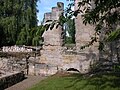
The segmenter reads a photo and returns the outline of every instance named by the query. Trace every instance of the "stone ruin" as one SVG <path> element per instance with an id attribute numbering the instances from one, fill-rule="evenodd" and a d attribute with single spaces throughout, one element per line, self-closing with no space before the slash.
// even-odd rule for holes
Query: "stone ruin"
<path id="1" fill-rule="evenodd" d="M 20 58 L 20 60 L 16 60 L 16 59 L 11 57 L 9 58 L 0 57 L 0 90 L 4 90 L 4 89 L 9 87 L 21 81 L 25 78 L 25 73 L 24 72 L 26 63 L 25 59 L 23 62 Z"/>
<path id="2" fill-rule="evenodd" d="M 76 18 L 75 16 L 75 26 L 76 30 L 75 39 L 75 46 L 70 48 L 64 46 L 64 31 L 62 27 L 60 25 L 58 29 L 54 27 L 53 30 L 47 29 L 49 30 L 45 31 L 43 35 L 44 39 L 44 43 L 43 48 L 40 52 L 41 53 L 40 60 L 39 62 L 42 63 L 46 64 L 48 67 L 46 67 L 46 74 L 49 70 L 49 75 L 51 71 L 55 73 L 60 70 L 67 70 L 71 68 L 75 68 L 76 69 L 82 73 L 86 73 L 90 70 L 92 65 L 97 62 L 102 66 L 98 66 L 103 68 L 100 68 L 101 71 L 105 70 L 109 71 L 111 70 L 109 67 L 114 64 L 114 65 L 118 65 L 116 64 L 120 63 L 120 40 L 119 40 L 112 42 L 107 42 L 105 45 L 105 49 L 104 51 L 100 51 L 98 50 L 99 44 L 99 42 L 94 43 L 93 45 L 84 49 L 80 49 L 80 47 L 85 45 L 89 43 L 91 40 L 91 39 L 95 32 L 94 29 L 95 27 L 89 24 L 85 25 L 83 23 L 81 15 L 83 14 L 78 14 Z M 48 16 L 45 14 L 44 22 L 50 19 L 51 20 L 58 20 L 60 15 L 64 12 L 62 12 L 63 7 L 64 7 L 63 3 L 59 2 L 58 1 L 57 5 L 61 4 L 60 5 L 62 8 L 58 9 L 57 9 L 56 14 L 57 12 L 56 17 L 54 13 L 54 19 L 52 13 L 56 10 L 52 10 L 51 15 L 50 12 Z M 105 32 L 102 32 L 98 37 L 100 41 L 105 37 Z M 78 2 L 82 1 L 80 0 L 75 0 L 75 10 L 79 9 L 78 8 Z M 95 7 L 93 0 L 91 0 L 91 9 Z M 115 29 L 120 27 L 120 25 L 117 25 Z M 55 68 L 49 68 L 49 66 Z M 56 8 L 59 8 L 58 5 Z M 52 9 L 54 9 L 53 7 Z M 104 27 L 103 28 L 104 30 Z"/>
<path id="3" fill-rule="evenodd" d="M 75 33 L 76 40 L 75 38 L 76 44 L 72 49 L 66 49 L 68 48 L 63 45 L 64 44 L 64 40 L 63 35 L 64 31 L 62 27 L 60 25 L 57 29 L 54 25 L 54 28 L 51 30 L 49 29 L 43 33 L 44 43 L 42 50 L 41 49 L 40 54 L 41 54 L 39 62 L 47 65 L 48 66 L 44 69 L 43 69 L 46 73 L 47 74 L 55 74 L 57 71 L 62 70 L 67 70 L 71 68 L 75 68 L 76 69 L 82 73 L 87 73 L 89 71 L 91 63 L 92 65 L 95 60 L 98 60 L 98 45 L 97 43 L 91 47 L 90 48 L 86 48 L 82 50 L 79 48 L 83 45 L 84 45 L 90 41 L 90 37 L 93 35 L 94 31 L 94 26 L 90 26 L 90 25 L 85 26 L 82 22 L 82 20 L 81 15 L 78 15 L 75 19 L 76 35 Z M 48 20 L 58 20 L 60 16 L 63 12 L 64 8 L 64 4 L 62 2 L 58 2 L 57 5 L 57 7 L 53 7 L 52 10 L 52 12 L 46 13 L 45 12 L 44 19 L 44 25 L 48 23 L 45 22 Z M 77 9 L 77 6 L 78 0 L 75 0 L 75 9 Z"/>
<path id="4" fill-rule="evenodd" d="M 94 33 L 93 26 L 86 26 L 82 24 L 82 20 L 80 15 L 78 15 L 75 19 L 76 32 L 75 37 L 76 37 L 75 42 L 76 40 L 76 45 L 70 48 L 64 46 L 64 32 L 63 27 L 59 25 L 57 29 L 55 24 L 54 28 L 51 30 L 49 29 L 43 33 L 44 43 L 41 50 L 40 51 L 40 56 L 38 55 L 31 55 L 28 59 L 28 65 L 29 70 L 28 70 L 30 75 L 51 75 L 61 70 L 67 70 L 71 68 L 75 68 L 76 69 L 82 73 L 85 73 L 89 71 L 90 67 L 91 64 L 96 60 L 98 60 L 98 52 L 97 48 L 98 44 L 96 44 L 90 48 L 87 48 L 83 50 L 80 49 L 80 47 L 90 41 L 90 38 L 93 33 Z M 26 70 L 26 66 L 27 62 L 26 61 L 27 57 L 25 53 L 29 53 L 34 51 L 30 50 L 32 49 L 26 50 L 26 47 L 25 47 L 11 46 L 13 47 L 4 47 L 3 49 L 6 53 L 6 49 L 7 48 L 11 49 L 7 51 L 8 52 L 14 53 L 13 52 L 22 54 L 21 53 L 21 51 L 24 55 L 25 56 L 21 58 L 17 58 L 11 57 L 11 59 L 9 58 L 1 58 L 1 62 L 7 62 L 5 63 L 0 63 L 4 65 L 2 65 L 3 67 L 6 64 L 7 68 L 4 67 L 5 70 L 9 70 L 8 69 L 12 71 L 17 71 Z M 45 12 L 43 24 L 45 24 L 43 25 L 50 23 L 55 20 L 58 20 L 59 18 L 63 13 L 64 9 L 64 5 L 62 2 L 58 2 L 56 7 L 53 7 L 51 11 L 52 12 L 46 13 Z M 75 9 L 77 9 L 77 0 L 75 2 Z M 45 22 L 49 20 L 51 20 L 51 22 Z M 31 52 L 26 52 L 29 51 Z"/>
<path id="5" fill-rule="evenodd" d="M 13 45 L 15 46 L 3 46 L 2 48 L 2 52 L 32 52 L 33 50 L 29 48 L 27 48 L 23 45 L 24 46 L 19 46 Z"/>
<path id="6" fill-rule="evenodd" d="M 54 21 L 52 20 L 58 20 L 61 15 L 62 13 L 63 15 L 64 7 L 64 3 L 60 2 L 58 2 L 57 5 L 57 7 L 52 7 L 52 8 L 51 12 L 48 12 L 44 14 L 43 24 L 44 24 L 48 23 L 46 21 L 50 20 Z"/>
<path id="7" fill-rule="evenodd" d="M 58 68 L 58 66 L 61 67 L 62 63 L 61 64 L 62 60 L 61 62 L 62 58 L 62 50 L 63 40 L 64 40 L 62 36 L 63 32 L 64 32 L 62 26 L 58 26 L 58 28 L 56 28 L 56 24 L 52 30 L 49 29 L 43 33 L 44 41 L 43 49 L 40 52 L 41 56 L 40 57 L 40 63 L 43 63 L 47 65 L 46 70 L 47 72 L 45 73 L 50 74 L 55 74 L 53 73 L 57 72 Z M 54 7 L 52 8 L 52 12 L 48 14 L 49 13 L 45 13 L 44 21 L 45 23 L 43 24 L 47 24 L 46 23 L 45 21 L 50 20 L 58 20 L 60 16 L 63 12 L 64 8 L 64 4 L 60 2 L 58 2 L 57 5 L 57 7 Z"/>
<path id="8" fill-rule="evenodd" d="M 91 65 L 100 60 L 100 58 L 105 58 L 109 56 L 112 59 L 116 59 L 117 57 L 116 52 L 119 51 L 120 51 L 120 48 L 116 49 L 114 48 L 116 47 L 112 48 L 117 51 L 115 51 L 114 51 L 112 56 L 105 52 L 104 53 L 99 51 L 98 50 L 99 43 L 96 43 L 90 47 L 84 49 L 80 49 L 80 47 L 86 44 L 90 41 L 90 39 L 94 33 L 94 26 L 88 25 L 85 26 L 82 22 L 82 18 L 80 13 L 75 19 L 75 26 L 76 30 L 75 39 L 76 44 L 73 46 L 69 48 L 64 45 L 64 32 L 63 27 L 59 25 L 57 29 L 55 24 L 54 28 L 51 30 L 49 29 L 47 30 L 43 33 L 44 43 L 42 47 L 43 48 L 39 50 L 39 55 L 35 55 L 37 54 L 35 52 L 34 55 L 30 55 L 29 59 L 28 57 L 27 59 L 27 54 L 24 54 L 24 50 L 20 48 L 22 50 L 25 57 L 19 58 L 16 59 L 12 57 L 11 59 L 1 58 L 0 65 L 1 65 L 0 67 L 2 67 L 6 70 L 14 69 L 11 71 L 17 71 L 26 70 L 26 64 L 28 64 L 28 74 L 33 75 L 52 75 L 59 71 L 64 70 L 66 71 L 70 69 L 76 69 L 81 73 L 86 73 L 90 71 Z M 53 7 L 51 11 L 52 12 L 46 13 L 45 12 L 43 24 L 49 24 L 53 21 L 56 20 L 60 19 L 59 18 L 63 13 L 64 8 L 64 4 L 62 2 L 58 2 L 56 7 Z M 75 10 L 77 10 L 79 0 L 75 0 Z M 7 67 L 3 67 L 6 66 L 9 64 L 11 65 L 5 69 Z M 45 22 L 49 20 L 51 20 L 51 22 Z M 107 51 L 109 52 L 109 48 L 106 49 L 108 49 Z M 28 59 L 28 62 L 25 61 Z M 34 51 L 29 50 L 32 52 Z M 119 40 L 118 44 L 120 42 Z M 12 54 L 14 50 L 13 49 Z M 20 53 L 19 51 L 18 53 Z M 8 69 L 9 68 L 11 69 Z"/>
<path id="9" fill-rule="evenodd" d="M 71 68 L 77 69 L 78 71 L 82 73 L 86 73 L 89 72 L 91 64 L 95 63 L 93 62 L 97 60 L 98 60 L 98 53 L 99 51 L 97 50 L 98 46 L 97 42 L 94 46 L 93 46 L 89 48 L 86 48 L 82 50 L 81 51 L 80 46 L 84 45 L 90 41 L 90 38 L 91 36 L 94 32 L 94 26 L 84 26 L 86 25 L 82 24 L 82 20 L 81 15 L 78 15 L 75 19 L 76 35 L 75 33 L 76 40 L 75 38 L 76 44 L 74 47 L 70 48 L 64 46 L 64 31 L 62 26 L 58 26 L 58 28 L 56 28 L 56 24 L 52 30 L 49 29 L 43 33 L 44 43 L 41 50 L 40 51 L 40 56 L 35 54 L 36 55 L 31 55 L 27 57 L 28 54 L 26 53 L 34 52 L 30 49 L 28 49 L 20 47 L 15 46 L 9 47 L 3 47 L 3 52 L 7 52 L 16 53 L 22 54 L 23 53 L 25 57 L 19 58 L 14 57 L 4 58 L 5 57 L 0 58 L 0 75 L 2 82 L 4 78 L 11 77 L 11 82 L 15 78 L 12 76 L 16 76 L 16 80 L 19 76 L 18 74 L 20 73 L 20 77 L 24 78 L 23 77 L 23 73 L 20 72 L 22 71 L 26 72 L 26 74 L 35 75 L 52 75 L 59 71 L 64 70 L 68 70 Z M 56 20 L 60 19 L 59 18 L 63 13 L 64 9 L 64 5 L 62 2 L 58 2 L 57 5 L 57 7 L 53 7 L 51 11 L 52 12 L 46 13 L 45 12 L 43 24 L 47 24 L 52 22 L 47 22 L 45 21 L 52 20 L 50 21 Z M 77 9 L 77 4 L 78 0 L 75 0 L 75 9 Z M 26 70 L 27 67 L 27 72 Z"/>

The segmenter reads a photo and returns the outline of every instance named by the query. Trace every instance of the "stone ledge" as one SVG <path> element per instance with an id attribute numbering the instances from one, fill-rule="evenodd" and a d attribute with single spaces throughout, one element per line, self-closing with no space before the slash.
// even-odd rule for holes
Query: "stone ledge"
<path id="1" fill-rule="evenodd" d="M 9 87 L 21 81 L 25 78 L 24 72 L 22 71 L 20 72 L 11 73 L 7 75 L 5 75 L 0 77 L 0 90 L 4 90 L 4 89 Z"/>

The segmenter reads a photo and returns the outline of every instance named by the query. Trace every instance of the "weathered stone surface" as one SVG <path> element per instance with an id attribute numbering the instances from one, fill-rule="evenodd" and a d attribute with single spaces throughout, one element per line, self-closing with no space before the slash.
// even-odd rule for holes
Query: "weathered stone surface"
<path id="1" fill-rule="evenodd" d="M 21 81 L 24 79 L 25 79 L 24 72 L 14 72 L 10 73 L 6 73 L 8 74 L 2 76 L 1 78 L 0 76 L 0 90 L 3 90 Z"/>
<path id="2" fill-rule="evenodd" d="M 62 26 L 59 25 L 56 29 L 56 25 L 55 24 L 52 30 L 50 28 L 46 31 L 44 32 L 42 36 L 44 39 L 44 45 L 56 45 L 60 46 L 63 45 L 63 38 L 62 40 L 63 36 L 62 38 L 63 29 Z M 51 12 L 47 13 L 45 13 L 43 23 L 44 25 L 49 23 L 49 24 L 52 22 L 45 22 L 49 20 L 55 21 L 53 20 L 58 20 L 59 18 L 63 13 L 64 8 L 64 4 L 62 2 L 58 2 L 57 5 L 57 7 L 52 7 L 52 8 Z"/>
<path id="3" fill-rule="evenodd" d="M 43 23 L 44 25 L 48 23 L 48 22 L 45 21 L 52 20 L 53 21 L 54 20 L 58 20 L 59 18 L 63 13 L 64 7 L 64 3 L 60 2 L 57 2 L 57 6 L 56 7 L 52 7 L 52 8 L 51 12 L 45 13 L 44 16 Z"/>
<path id="4" fill-rule="evenodd" d="M 61 64 L 62 54 L 61 56 L 62 50 L 61 52 L 62 47 L 58 46 L 52 46 L 48 45 L 50 46 L 44 46 L 44 50 L 41 51 L 41 53 L 40 62 L 45 63 L 47 63 L 55 65 L 60 65 Z"/>
<path id="5" fill-rule="evenodd" d="M 76 33 L 75 35 L 76 39 L 76 46 L 75 44 L 74 49 L 72 48 L 62 47 L 63 41 L 61 37 L 62 37 L 62 33 L 63 31 L 61 26 L 60 26 L 56 29 L 54 26 L 53 30 L 48 30 L 43 34 L 44 40 L 44 44 L 42 50 L 40 52 L 41 54 L 40 59 L 40 63 L 44 63 L 48 65 L 52 65 L 57 67 L 57 69 L 58 70 L 56 70 L 54 67 L 53 70 L 55 69 L 55 71 L 60 70 L 66 70 L 70 68 L 75 68 L 81 72 L 82 73 L 86 73 L 88 72 L 90 68 L 90 64 L 92 64 L 92 61 L 97 60 L 98 60 L 98 48 L 98 44 L 96 44 L 93 46 L 89 48 L 85 48 L 84 50 L 80 50 L 80 47 L 88 43 L 89 43 L 91 37 L 94 33 L 94 27 L 89 25 L 85 26 L 82 22 L 82 19 L 80 14 L 76 17 L 75 21 Z M 56 19 L 57 19 L 55 15 L 57 15 L 58 18 L 60 16 L 54 13 L 61 13 L 56 6 L 52 8 L 52 13 L 51 15 Z M 77 5 L 79 4 L 77 4 L 79 0 L 75 0 L 75 8 L 76 10 L 78 6 Z M 53 18 L 49 20 L 54 20 Z M 44 71 L 46 71 L 45 68 Z M 49 18 L 50 14 L 48 17 Z"/>
<path id="6" fill-rule="evenodd" d="M 43 35 L 44 39 L 44 44 L 42 48 L 42 50 L 40 50 L 40 57 L 29 57 L 28 61 L 29 69 L 28 67 L 29 74 L 34 75 L 51 75 L 56 73 L 57 71 L 62 70 L 67 70 L 70 68 L 74 68 L 81 72 L 82 73 L 86 73 L 90 70 L 90 66 L 94 61 L 98 60 L 98 49 L 97 49 L 99 44 L 97 43 L 92 46 L 93 47 L 86 48 L 82 50 L 79 48 L 82 46 L 88 43 L 89 43 L 91 37 L 94 33 L 94 27 L 89 25 L 85 26 L 82 22 L 82 19 L 80 14 L 76 17 L 75 21 L 76 33 L 75 35 L 76 39 L 76 45 L 70 48 L 68 48 L 65 46 L 63 47 L 64 40 L 63 39 L 63 30 L 62 26 L 58 26 L 58 28 L 56 28 L 56 24 L 52 30 L 48 29 L 49 30 L 45 31 Z M 59 2 L 58 4 L 57 2 L 57 7 L 53 7 L 52 10 L 52 12 L 46 13 L 44 16 L 44 23 L 42 24 L 49 24 L 45 22 L 48 20 L 58 20 L 60 16 L 63 12 L 64 5 L 62 4 L 64 3 Z M 77 2 L 80 0 L 75 0 L 75 9 L 77 9 Z M 17 65 L 19 66 L 20 65 L 16 63 L 16 65 Z M 26 61 L 26 63 L 25 66 L 27 63 Z"/>
<path id="7" fill-rule="evenodd" d="M 14 45 L 15 46 L 3 46 L 2 49 L 3 52 L 32 52 L 34 50 L 26 48 L 22 46 L 18 46 Z"/>
<path id="8" fill-rule="evenodd" d="M 91 37 L 93 36 L 95 32 L 94 30 L 94 26 L 90 25 L 84 25 L 82 19 L 81 14 L 79 14 L 75 19 L 75 24 L 76 32 L 75 36 L 76 44 L 77 51 L 79 54 L 78 58 L 79 56 L 80 66 L 80 71 L 84 73 L 85 72 L 89 71 L 90 67 L 90 64 L 92 64 L 92 61 L 100 59 L 98 57 L 97 59 L 99 51 L 98 50 L 99 43 L 94 43 L 94 45 L 90 47 L 86 48 L 82 50 L 80 50 L 80 47 L 85 45 L 89 43 L 91 41 Z M 78 2 L 81 0 L 75 0 L 75 10 L 79 9 L 78 8 Z M 92 3 L 93 5 L 93 2 Z"/>
<path id="9" fill-rule="evenodd" d="M 91 41 L 90 37 L 91 38 L 95 32 L 94 30 L 94 26 L 88 25 L 85 26 L 82 21 L 82 18 L 80 13 L 75 19 L 75 23 L 76 31 L 75 38 L 76 44 L 71 47 L 63 46 L 63 29 L 60 25 L 57 29 L 55 24 L 54 28 L 52 30 L 48 29 L 49 30 L 45 31 L 43 35 L 44 39 L 44 44 L 42 48 L 43 49 L 39 51 L 41 55 L 37 57 L 29 57 L 28 61 L 29 67 L 29 74 L 34 75 L 42 75 L 47 76 L 45 75 L 50 75 L 54 74 L 60 70 L 67 70 L 70 68 L 74 68 L 81 72 L 81 73 L 85 73 L 89 72 L 90 69 L 92 64 L 93 64 L 100 59 L 109 60 L 107 61 L 111 60 L 115 61 L 118 59 L 119 61 L 120 50 L 119 41 L 112 42 L 111 44 L 109 43 L 104 47 L 106 48 L 105 52 L 99 52 L 98 49 L 99 43 L 93 43 L 95 44 L 87 48 L 81 50 L 80 47 L 85 45 L 89 43 Z M 64 7 L 63 3 L 59 2 L 58 4 L 57 2 L 57 7 L 53 7 L 52 10 L 52 12 L 46 13 L 44 16 L 44 20 L 43 24 L 49 24 L 45 22 L 48 20 L 58 20 L 60 15 L 63 13 L 63 7 Z M 19 60 L 17 61 L 10 60 L 12 64 L 10 64 L 12 68 L 11 69 L 17 68 L 20 70 L 24 67 L 26 66 L 26 57 L 24 61 L 22 58 L 21 62 Z M 9 61 L 8 59 L 4 59 L 4 61 L 2 60 L 0 60 L 0 67 L 3 67 L 5 70 L 6 68 L 7 62 Z M 77 3 L 81 0 L 75 0 L 75 10 L 79 9 L 78 8 L 78 4 Z M 101 37 L 104 37 L 104 31 L 102 35 L 101 33 L 99 40 L 104 39 Z M 92 7 L 90 8 L 94 8 L 94 3 L 92 1 Z M 21 63 L 24 63 L 22 65 L 24 66 L 21 66 Z M 50 21 L 49 23 L 51 23 Z M 18 67 L 19 66 L 21 67 Z"/>
<path id="10" fill-rule="evenodd" d="M 95 31 L 94 30 L 94 26 L 88 24 L 86 25 L 83 24 L 83 18 L 81 17 L 81 13 L 79 13 L 75 19 L 75 24 L 76 32 L 75 37 L 76 45 L 77 49 L 80 49 L 80 47 L 85 45 L 89 43 L 91 41 L 91 37 L 94 35 Z M 79 9 L 78 8 L 78 2 L 82 1 L 80 0 L 75 0 L 75 10 Z M 95 6 L 94 5 L 93 2 L 90 3 L 92 4 L 91 8 Z M 98 46 L 98 43 L 97 45 L 95 44 L 94 46 Z M 81 8 L 81 9 L 82 10 L 84 7 Z M 94 48 L 93 51 L 95 51 Z M 84 14 L 83 12 L 82 14 Z M 87 8 L 87 5 L 86 6 Z"/>
<path id="11" fill-rule="evenodd" d="M 44 45 L 61 45 L 59 46 L 63 45 L 63 40 L 61 38 L 63 37 L 61 35 L 63 31 L 62 27 L 60 25 L 57 29 L 56 26 L 56 24 L 52 30 L 48 29 L 48 30 L 44 32 L 42 37 L 44 37 Z"/>

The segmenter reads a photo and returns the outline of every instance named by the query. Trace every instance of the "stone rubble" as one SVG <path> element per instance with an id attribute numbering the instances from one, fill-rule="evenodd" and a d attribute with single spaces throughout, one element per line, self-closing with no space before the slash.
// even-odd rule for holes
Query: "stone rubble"
<path id="1" fill-rule="evenodd" d="M 2 52 L 32 52 L 34 50 L 30 49 L 27 48 L 14 45 L 15 46 L 3 46 L 2 48 Z"/>

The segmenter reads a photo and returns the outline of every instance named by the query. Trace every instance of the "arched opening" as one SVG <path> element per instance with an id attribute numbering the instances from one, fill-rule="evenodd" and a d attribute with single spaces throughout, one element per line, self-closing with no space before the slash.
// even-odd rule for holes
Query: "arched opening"
<path id="1" fill-rule="evenodd" d="M 74 68 L 71 68 L 67 69 L 67 71 L 71 71 L 78 72 L 79 74 L 80 71 Z"/>

